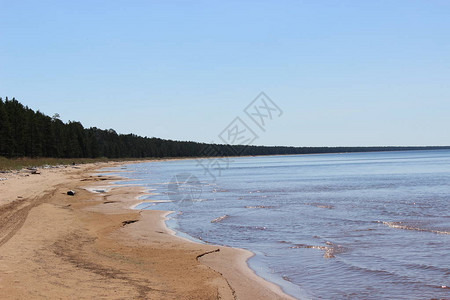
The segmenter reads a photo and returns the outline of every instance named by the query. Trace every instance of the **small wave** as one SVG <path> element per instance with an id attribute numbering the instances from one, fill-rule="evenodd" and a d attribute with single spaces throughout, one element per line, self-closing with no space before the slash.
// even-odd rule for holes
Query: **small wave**
<path id="1" fill-rule="evenodd" d="M 381 223 L 388 226 L 388 227 L 393 228 L 407 230 L 416 231 L 429 232 L 439 234 L 443 234 L 450 235 L 450 232 L 448 231 L 437 230 L 421 228 L 409 226 L 407 225 L 403 222 L 392 222 L 378 221 L 376 222 Z"/>
<path id="2" fill-rule="evenodd" d="M 324 246 L 319 246 L 303 244 L 295 244 L 295 245 L 288 248 L 293 249 L 304 248 L 317 249 L 322 250 L 326 250 L 330 247 Z"/>
<path id="3" fill-rule="evenodd" d="M 332 209 L 335 207 L 331 205 L 316 205 L 316 207 L 321 208 Z"/>
<path id="4" fill-rule="evenodd" d="M 262 192 L 258 190 L 256 191 L 251 191 L 247 192 L 250 194 L 255 193 L 260 193 Z"/>
<path id="5" fill-rule="evenodd" d="M 295 244 L 292 246 L 288 248 L 292 249 L 305 248 L 312 249 L 316 249 L 320 250 L 325 251 L 324 256 L 324 258 L 335 258 L 336 253 L 337 254 L 342 253 L 346 250 L 345 249 L 344 247 L 340 245 L 336 245 L 328 241 L 325 243 L 329 246 L 306 245 L 308 244 Z M 282 243 L 286 243 L 285 241 L 281 241 Z"/>
<path id="6" fill-rule="evenodd" d="M 314 206 L 318 208 L 330 209 L 334 209 L 334 207 L 335 206 L 326 204 L 318 203 L 306 203 L 306 205 Z"/>
<path id="7" fill-rule="evenodd" d="M 232 227 L 240 231 L 240 232 L 249 231 L 259 230 L 262 231 L 267 230 L 269 229 L 265 226 L 252 226 L 236 225 L 232 225 Z"/>
<path id="8" fill-rule="evenodd" d="M 228 215 L 224 215 L 217 218 L 212 220 L 211 219 L 211 223 L 218 223 L 224 220 L 230 216 Z"/>
<path id="9" fill-rule="evenodd" d="M 438 272 L 443 273 L 447 276 L 450 276 L 450 270 L 444 267 L 441 267 L 433 265 L 422 264 L 418 263 L 407 263 L 409 264 L 405 264 L 405 266 L 411 269 L 418 269 L 426 271 L 428 271 L 430 270 Z"/>
<path id="10" fill-rule="evenodd" d="M 355 232 L 368 231 L 373 231 L 377 229 L 372 228 L 368 228 L 366 229 L 358 229 L 354 230 Z"/>
<path id="11" fill-rule="evenodd" d="M 262 205 L 259 205 L 255 206 L 245 206 L 245 208 L 251 209 L 264 208 L 271 209 L 276 207 L 274 206 L 268 206 Z"/>
<path id="12" fill-rule="evenodd" d="M 252 229 L 259 230 L 265 230 L 268 228 L 264 226 L 255 226 L 251 228 L 254 228 Z"/>

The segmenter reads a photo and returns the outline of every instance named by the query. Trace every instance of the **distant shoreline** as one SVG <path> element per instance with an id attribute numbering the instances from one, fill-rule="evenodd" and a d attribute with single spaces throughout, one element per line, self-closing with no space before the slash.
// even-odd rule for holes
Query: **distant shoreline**
<path id="1" fill-rule="evenodd" d="M 72 163 L 79 164 L 104 163 L 132 163 L 137 161 L 141 162 L 150 161 L 180 160 L 189 159 L 211 159 L 221 157 L 231 158 L 236 157 L 256 157 L 279 156 L 308 155 L 331 154 L 360 153 L 387 152 L 418 151 L 435 151 L 450 150 L 450 146 L 441 146 L 444 148 L 436 148 L 433 146 L 418 149 L 386 150 L 381 151 L 377 150 L 371 151 L 359 151 L 337 152 L 319 152 L 309 153 L 287 154 L 272 154 L 250 155 L 218 156 L 207 156 L 185 157 L 159 157 L 137 158 L 53 158 L 49 157 L 35 158 L 24 157 L 14 158 L 10 158 L 0 157 L 0 171 L 7 171 L 18 170 L 22 168 L 34 167 L 53 166 L 71 165 Z"/>

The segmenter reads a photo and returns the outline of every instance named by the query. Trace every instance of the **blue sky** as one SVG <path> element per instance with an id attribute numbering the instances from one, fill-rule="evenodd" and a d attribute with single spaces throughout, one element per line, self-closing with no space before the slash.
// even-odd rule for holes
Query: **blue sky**
<path id="1" fill-rule="evenodd" d="M 30 107 L 51 115 L 58 112 L 64 121 L 77 120 L 89 127 L 113 128 L 120 132 L 174 139 L 219 142 L 218 134 L 238 115 L 247 123 L 243 110 L 262 90 L 284 111 L 282 116 L 268 123 L 265 133 L 255 128 L 259 137 L 254 144 L 269 145 L 318 146 L 421 145 L 450 145 L 450 1 L 151 1 L 0 1 L 0 96 L 15 97 Z"/>

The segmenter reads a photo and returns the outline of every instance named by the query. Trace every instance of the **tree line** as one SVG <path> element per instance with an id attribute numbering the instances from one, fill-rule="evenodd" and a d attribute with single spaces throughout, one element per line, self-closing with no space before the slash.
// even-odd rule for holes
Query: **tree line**
<path id="1" fill-rule="evenodd" d="M 119 134 L 112 129 L 103 130 L 95 127 L 85 128 L 80 122 L 72 121 L 65 123 L 59 119 L 57 115 L 51 117 L 25 106 L 15 99 L 9 100 L 6 96 L 5 101 L 0 97 L 0 156 L 9 157 L 44 157 L 67 158 L 95 158 L 99 157 L 116 158 L 177 157 L 222 156 L 251 155 L 271 155 L 327 153 L 412 150 L 435 149 L 450 149 L 450 147 L 297 147 L 275 146 L 233 146 L 221 144 L 210 144 L 186 141 L 178 141 L 162 139 L 154 137 L 143 137 L 132 134 Z"/>

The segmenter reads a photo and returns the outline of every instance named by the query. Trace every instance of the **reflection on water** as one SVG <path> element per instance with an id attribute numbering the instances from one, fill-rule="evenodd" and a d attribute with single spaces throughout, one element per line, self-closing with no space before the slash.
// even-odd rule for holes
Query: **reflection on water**
<path id="1" fill-rule="evenodd" d="M 211 182 L 196 165 L 194 161 L 172 161 L 130 165 L 126 168 L 136 172 L 124 174 L 132 178 L 143 179 L 142 183 L 158 192 L 148 200 L 168 200 L 167 182 L 178 173 L 194 174 L 202 188 L 202 201 L 182 206 L 174 202 L 156 204 L 148 208 L 182 212 L 173 216 L 177 229 L 203 241 L 245 248 L 254 251 L 257 255 L 248 263 L 260 274 L 279 284 L 288 292 L 298 297 L 330 299 L 375 299 L 386 298 L 405 299 L 450 298 L 450 222 L 450 150 L 310 155 L 301 156 L 237 158 L 216 182 Z"/>

